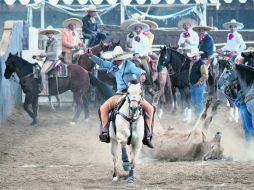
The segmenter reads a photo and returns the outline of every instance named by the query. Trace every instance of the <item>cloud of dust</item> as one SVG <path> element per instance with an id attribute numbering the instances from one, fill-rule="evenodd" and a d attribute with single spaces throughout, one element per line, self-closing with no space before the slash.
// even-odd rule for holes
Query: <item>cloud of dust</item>
<path id="1" fill-rule="evenodd" d="M 221 144 L 224 149 L 224 155 L 231 158 L 235 161 L 253 161 L 254 159 L 254 140 L 247 142 L 244 137 L 245 136 L 241 136 L 234 131 L 227 128 L 228 129 L 225 129 L 223 133 L 222 140 Z"/>

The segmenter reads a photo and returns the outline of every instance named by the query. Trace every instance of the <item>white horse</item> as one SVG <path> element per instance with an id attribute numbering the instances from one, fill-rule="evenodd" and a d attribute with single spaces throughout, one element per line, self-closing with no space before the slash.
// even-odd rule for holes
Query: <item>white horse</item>
<path id="1" fill-rule="evenodd" d="M 110 133 L 111 151 L 113 158 L 114 165 L 113 182 L 117 181 L 119 178 L 119 174 L 117 164 L 118 156 L 117 154 L 118 144 L 122 144 L 122 158 L 124 170 L 129 172 L 127 180 L 128 184 L 134 184 L 134 174 L 135 162 L 140 152 L 142 145 L 142 140 L 144 136 L 144 118 L 143 118 L 141 102 L 142 100 L 142 89 L 140 83 L 133 83 L 129 85 L 127 92 L 125 102 L 119 110 L 115 118 L 115 128 L 111 122 L 110 129 Z M 126 144 L 130 144 L 131 148 L 131 161 L 129 164 L 128 156 L 126 150 Z"/>

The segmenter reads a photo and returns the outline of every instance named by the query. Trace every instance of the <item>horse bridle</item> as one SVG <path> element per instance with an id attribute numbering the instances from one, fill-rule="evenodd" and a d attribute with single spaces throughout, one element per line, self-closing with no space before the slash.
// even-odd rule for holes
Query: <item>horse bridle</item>
<path id="1" fill-rule="evenodd" d="M 127 100 L 129 107 L 128 105 L 128 109 L 129 111 L 128 116 L 123 113 L 119 111 L 118 112 L 117 114 L 121 115 L 124 119 L 130 123 L 130 127 L 131 127 L 133 123 L 139 119 L 142 114 L 142 111 L 143 107 L 141 102 L 143 98 L 142 94 L 141 92 L 141 97 L 139 101 L 135 100 L 131 100 L 128 95 L 130 94 L 127 92 L 125 97 Z M 138 106 L 137 109 L 136 109 L 132 111 L 131 107 L 130 106 L 131 102 L 137 102 Z"/>

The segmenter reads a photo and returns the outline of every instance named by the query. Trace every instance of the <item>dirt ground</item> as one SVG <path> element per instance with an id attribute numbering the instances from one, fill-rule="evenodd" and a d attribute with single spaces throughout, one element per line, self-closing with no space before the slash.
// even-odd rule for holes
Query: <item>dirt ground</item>
<path id="1" fill-rule="evenodd" d="M 254 166 L 254 153 L 253 144 L 244 142 L 240 123 L 231 122 L 227 119 L 229 110 L 226 106 L 221 106 L 213 120 L 210 127 L 209 136 L 213 136 L 215 132 L 222 131 L 222 144 L 226 156 L 230 157 L 234 160 L 210 161 L 204 162 L 200 161 L 192 162 L 169 162 L 165 160 L 159 160 L 148 158 L 139 159 L 135 172 L 136 181 L 134 186 L 128 187 L 125 179 L 126 173 L 121 170 L 122 178 L 116 183 L 111 182 L 113 167 L 112 160 L 108 144 L 99 142 L 98 136 L 99 130 L 99 124 L 96 109 L 90 108 L 93 110 L 89 121 L 84 121 L 83 114 L 77 125 L 71 126 L 69 123 L 73 115 L 72 110 L 69 106 L 64 106 L 61 110 L 54 112 L 49 110 L 48 105 L 41 105 L 39 111 L 39 124 L 36 126 L 30 126 L 30 119 L 22 108 L 17 108 L 6 122 L 2 123 L 0 129 L 0 190 L 11 190 L 15 189 L 22 190 L 62 190 L 69 189 L 73 190 L 84 189 L 143 189 L 149 190 L 174 189 L 254 189 L 254 174 L 253 170 Z M 193 126 L 182 122 L 179 115 L 174 116 L 167 114 L 160 121 L 156 120 L 156 127 L 172 127 L 181 129 L 189 129 Z"/>

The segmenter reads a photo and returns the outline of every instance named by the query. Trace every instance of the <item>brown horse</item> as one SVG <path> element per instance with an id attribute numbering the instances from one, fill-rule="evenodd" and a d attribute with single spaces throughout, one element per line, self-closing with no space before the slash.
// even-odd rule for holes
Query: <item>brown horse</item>
<path id="1" fill-rule="evenodd" d="M 33 65 L 28 62 L 17 55 L 13 55 L 10 53 L 7 59 L 6 64 L 6 69 L 4 75 L 6 79 L 10 79 L 11 76 L 14 72 L 18 75 L 23 92 L 26 94 L 25 97 L 24 108 L 25 110 L 33 120 L 31 125 L 35 125 L 38 121 L 37 122 L 38 99 L 39 87 L 40 81 L 34 78 Z M 84 69 L 77 65 L 71 64 L 67 66 L 68 70 L 69 76 L 64 78 L 58 78 L 58 86 L 56 83 L 56 78 L 49 78 L 49 95 L 56 95 L 59 93 L 67 92 L 65 91 L 70 90 L 73 92 L 74 99 L 77 105 L 77 109 L 72 121 L 76 122 L 79 117 L 83 107 L 84 107 L 85 117 L 86 119 L 89 116 L 88 103 L 86 99 L 86 94 L 89 88 L 91 75 Z M 30 104 L 32 105 L 32 110 L 28 109 Z"/>
<path id="2" fill-rule="evenodd" d="M 111 42 L 107 43 L 101 42 L 97 45 L 91 48 L 93 54 L 99 57 L 102 52 L 109 51 L 113 50 L 115 46 L 116 46 L 120 44 L 120 41 L 116 42 Z M 88 71 L 92 71 L 93 67 L 94 69 L 95 64 L 94 62 L 90 60 L 87 54 L 82 54 L 79 59 L 78 64 L 79 65 Z"/>

